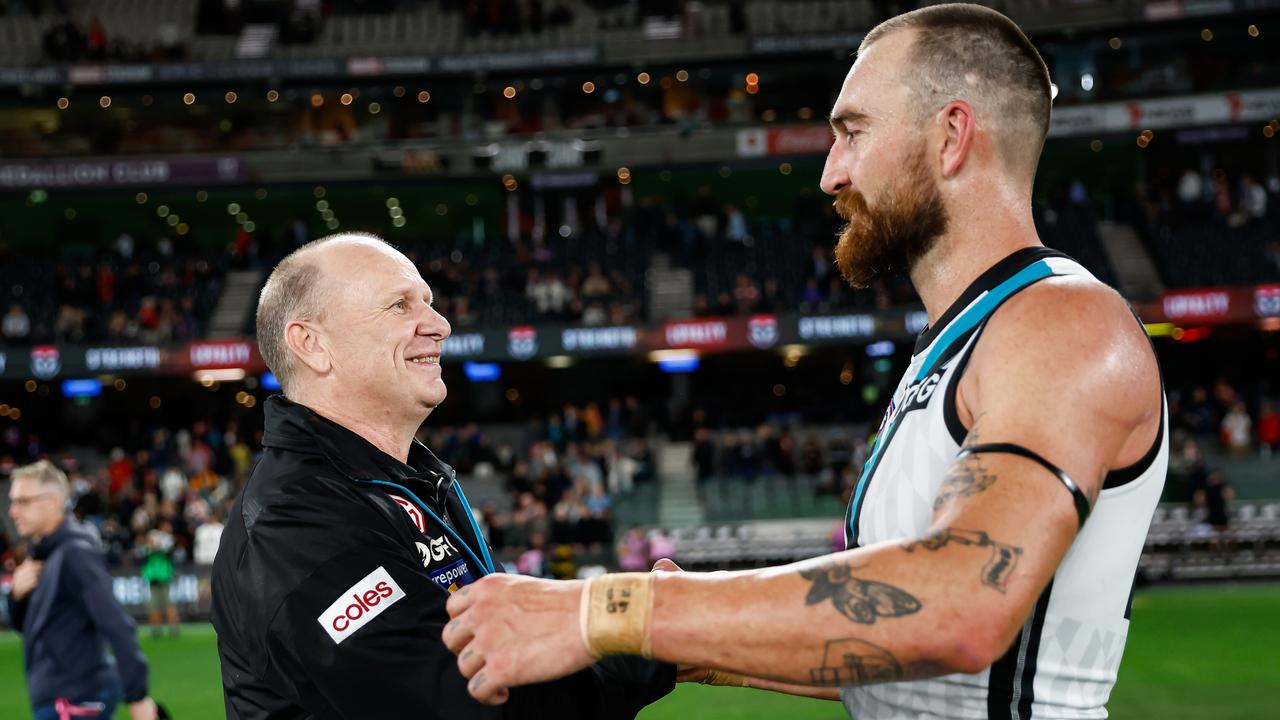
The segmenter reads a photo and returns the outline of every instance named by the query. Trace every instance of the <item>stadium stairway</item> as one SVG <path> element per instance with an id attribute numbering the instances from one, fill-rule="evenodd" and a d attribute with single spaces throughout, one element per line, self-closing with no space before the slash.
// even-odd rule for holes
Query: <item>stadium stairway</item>
<path id="1" fill-rule="evenodd" d="M 247 319 L 256 307 L 257 293 L 262 281 L 262 272 L 258 270 L 230 271 L 226 277 L 224 289 L 210 318 L 210 326 L 209 337 L 216 338 L 238 337 L 244 334 Z"/>
<path id="2" fill-rule="evenodd" d="M 1135 300 L 1145 300 L 1159 297 L 1165 289 L 1154 260 L 1150 255 L 1137 232 L 1130 225 L 1108 222 L 1099 222 L 1098 229 L 1102 246 L 1116 275 L 1119 290 L 1125 297 Z"/>
<path id="3" fill-rule="evenodd" d="M 663 443 L 657 449 L 657 473 L 660 484 L 658 515 L 659 525 L 666 528 L 685 527 L 701 524 L 705 520 L 704 512 L 698 497 L 695 477 L 691 463 L 692 443 Z"/>
<path id="4" fill-rule="evenodd" d="M 650 307 L 653 318 L 659 320 L 690 317 L 693 313 L 694 280 L 692 271 L 685 268 L 673 268 L 669 257 L 664 253 L 654 253 L 648 271 L 648 286 L 650 294 Z"/>

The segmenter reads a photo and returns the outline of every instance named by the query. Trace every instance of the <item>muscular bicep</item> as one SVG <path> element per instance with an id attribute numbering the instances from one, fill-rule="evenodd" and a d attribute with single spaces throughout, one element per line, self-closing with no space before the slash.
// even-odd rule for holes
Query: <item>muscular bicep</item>
<path id="1" fill-rule="evenodd" d="M 1159 381 L 1146 339 L 1132 336 L 1137 327 L 1125 309 L 1102 294 L 1087 297 L 1059 325 L 1045 321 L 1063 313 L 1050 313 L 1045 302 L 1064 303 L 1050 288 L 988 328 L 973 357 L 962 386 L 966 414 L 973 418 L 967 439 L 935 495 L 930 533 L 907 546 L 914 552 L 954 552 L 980 584 L 1003 595 L 1007 612 L 998 616 L 1012 638 L 1074 541 L 1082 519 L 1096 501 L 1105 477 L 1159 411 Z"/>

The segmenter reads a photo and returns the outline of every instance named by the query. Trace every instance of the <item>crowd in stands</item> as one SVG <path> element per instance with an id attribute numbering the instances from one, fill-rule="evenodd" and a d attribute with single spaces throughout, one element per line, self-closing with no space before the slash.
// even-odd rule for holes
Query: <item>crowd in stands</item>
<path id="1" fill-rule="evenodd" d="M 568 405 L 514 435 L 531 440 L 492 441 L 479 426 L 437 427 L 427 423 L 418 438 L 455 469 L 474 500 L 497 557 L 529 574 L 556 575 L 584 560 L 612 565 L 615 503 L 631 494 L 638 484 L 653 482 L 655 463 L 646 438 L 651 430 L 649 414 L 635 397 L 611 399 L 604 404 Z M 199 419 L 185 428 L 155 427 L 134 446 L 116 446 L 102 454 L 51 446 L 44 438 L 11 425 L 0 437 L 0 482 L 16 467 L 46 457 L 68 473 L 74 516 L 99 530 L 109 566 L 138 569 L 153 551 L 156 531 L 172 537 L 165 549 L 179 568 L 212 563 L 228 511 L 261 451 L 262 431 L 245 429 L 232 420 L 222 425 Z M 14 543 L 0 538 L 0 556 Z"/>
<path id="2" fill-rule="evenodd" d="M 120 235 L 112 248 L 94 257 L 53 261 L 16 252 L 0 255 L 0 301 L 3 307 L 0 335 L 6 343 L 22 345 L 49 342 L 72 343 L 115 341 L 154 344 L 177 343 L 202 337 L 209 316 L 221 291 L 225 259 L 176 251 L 173 240 L 163 236 L 153 244 L 136 241 L 131 235 Z"/>
<path id="3" fill-rule="evenodd" d="M 1219 167 L 1206 174 L 1188 166 L 1175 174 L 1167 169 L 1155 173 L 1151 181 L 1138 187 L 1135 192 L 1137 211 L 1132 219 L 1142 234 L 1158 263 L 1167 284 L 1177 287 L 1270 282 L 1280 275 L 1280 178 L 1274 172 L 1268 176 L 1242 171 L 1228 171 Z"/>
<path id="4" fill-rule="evenodd" d="M 99 19 L 93 17 L 83 26 L 69 15 L 64 15 L 59 21 L 46 30 L 43 37 L 43 47 L 46 58 L 53 63 L 94 62 L 158 62 L 184 60 L 187 54 L 187 45 L 179 36 L 177 28 L 171 25 L 162 24 L 154 28 L 155 38 L 144 39 L 109 35 Z"/>

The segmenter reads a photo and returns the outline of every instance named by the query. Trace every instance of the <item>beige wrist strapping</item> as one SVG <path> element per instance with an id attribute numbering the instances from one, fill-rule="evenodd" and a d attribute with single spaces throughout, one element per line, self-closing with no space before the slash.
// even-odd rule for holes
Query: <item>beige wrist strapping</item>
<path id="1" fill-rule="evenodd" d="M 747 677 L 739 674 L 712 669 L 708 669 L 706 674 L 700 682 L 700 684 L 718 686 L 742 687 L 747 688 L 751 687 L 750 683 Z"/>
<path id="2" fill-rule="evenodd" d="M 649 626 L 653 603 L 653 573 L 617 573 L 597 576 L 589 579 L 584 586 L 580 603 L 580 632 L 590 655 L 597 658 L 613 655 L 637 655 L 647 658 L 652 657 L 649 634 Z"/>

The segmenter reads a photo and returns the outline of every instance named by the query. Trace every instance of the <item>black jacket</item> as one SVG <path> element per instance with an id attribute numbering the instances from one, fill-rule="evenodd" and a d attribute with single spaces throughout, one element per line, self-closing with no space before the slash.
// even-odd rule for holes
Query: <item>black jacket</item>
<path id="1" fill-rule="evenodd" d="M 122 687 L 124 700 L 134 703 L 148 695 L 148 665 L 137 643 L 135 625 L 112 593 L 112 580 L 106 570 L 100 543 L 94 531 L 69 516 L 54 532 L 42 538 L 33 549 L 32 558 L 45 563 L 36 590 L 20 602 L 9 599 L 12 625 L 22 633 L 27 684 L 32 705 L 52 703 L 57 699 L 83 697 Z M 107 654 L 108 643 L 115 655 L 114 663 Z"/>
<path id="2" fill-rule="evenodd" d="M 231 720 L 290 718 L 435 718 L 455 720 L 629 718 L 674 687 L 674 667 L 633 658 L 611 658 L 561 681 L 514 689 L 505 706 L 482 706 L 469 696 L 454 657 L 441 641 L 449 591 L 489 572 L 492 561 L 451 469 L 416 442 L 406 466 L 350 431 L 278 395 L 265 402 L 264 454 L 231 511 L 212 570 L 212 622 L 217 632 L 227 714 Z"/>

